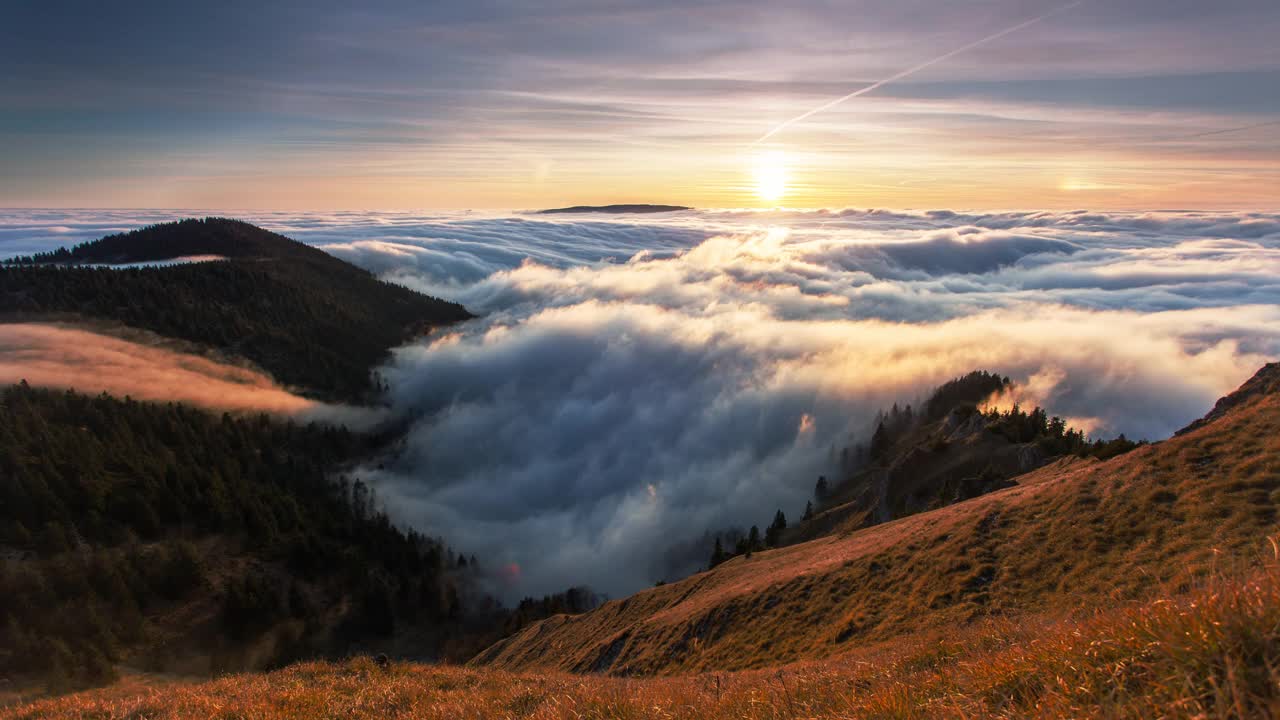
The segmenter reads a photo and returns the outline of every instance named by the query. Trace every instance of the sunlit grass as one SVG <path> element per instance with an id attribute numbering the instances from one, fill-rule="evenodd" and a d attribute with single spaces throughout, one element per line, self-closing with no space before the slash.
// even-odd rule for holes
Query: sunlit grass
<path id="1" fill-rule="evenodd" d="M 1280 566 L 1271 559 L 1243 575 L 1217 576 L 1186 593 L 1078 618 L 1032 617 L 986 621 L 954 632 L 911 636 L 829 661 L 794 664 L 779 669 L 641 679 L 504 671 L 401 663 L 383 669 L 365 657 L 341 663 L 305 663 L 272 673 L 239 675 L 195 684 L 124 685 L 35 703 L 0 713 L 0 718 L 343 718 L 573 718 L 769 719 L 792 718 L 1080 718 L 1254 718 L 1280 715 Z"/>

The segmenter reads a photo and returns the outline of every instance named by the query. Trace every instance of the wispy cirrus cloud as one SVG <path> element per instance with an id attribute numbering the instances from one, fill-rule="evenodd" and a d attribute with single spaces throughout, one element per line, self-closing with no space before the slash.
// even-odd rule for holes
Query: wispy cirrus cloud
<path id="1" fill-rule="evenodd" d="M 566 0 L 542 3 L 281 3 L 268 9 L 237 1 L 209 7 L 139 2 L 103 16 L 87 3 L 21 5 L 1 30 L 0 61 L 14 70 L 1 77 L 0 151 L 11 170 L 0 177 L 0 206 L 514 207 L 626 196 L 730 208 L 758 202 L 746 184 L 742 146 L 791 117 L 1009 27 L 1012 18 L 1041 17 L 1064 6 L 1057 0 L 984 0 L 968 3 L 868 1 L 852 15 L 825 2 L 584 3 Z M 1089 2 L 952 57 L 823 114 L 779 137 L 806 178 L 786 197 L 789 204 L 875 203 L 1004 206 L 1259 207 L 1274 199 L 1258 181 L 1275 183 L 1279 69 L 1274 52 L 1280 12 L 1270 0 L 1227 0 L 1213 3 Z"/>

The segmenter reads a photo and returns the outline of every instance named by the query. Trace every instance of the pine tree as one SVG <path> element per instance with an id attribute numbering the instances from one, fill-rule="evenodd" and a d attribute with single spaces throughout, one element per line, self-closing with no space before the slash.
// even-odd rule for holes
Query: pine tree
<path id="1" fill-rule="evenodd" d="M 870 458 L 874 461 L 880 460 L 888 452 L 890 444 L 890 440 L 888 432 L 883 422 L 878 424 L 876 429 L 872 437 L 870 447 Z"/>
<path id="2" fill-rule="evenodd" d="M 820 476 L 818 479 L 814 489 L 814 497 L 820 504 L 824 501 L 828 495 L 829 489 L 828 483 L 825 476 Z"/>
<path id="3" fill-rule="evenodd" d="M 787 525 L 785 515 L 780 508 L 776 513 L 773 521 L 766 531 L 765 540 L 767 546 L 772 547 L 778 547 L 782 531 L 786 529 Z"/>
<path id="4" fill-rule="evenodd" d="M 813 515 L 813 507 L 812 502 L 807 502 L 804 512 L 802 516 L 802 522 L 806 522 L 812 519 Z"/>
<path id="5" fill-rule="evenodd" d="M 758 549 L 764 549 L 761 547 L 760 534 L 758 526 L 753 525 L 750 530 L 746 543 L 746 550 L 745 555 L 749 558 L 754 551 Z"/>
<path id="6" fill-rule="evenodd" d="M 729 556 L 724 549 L 720 537 L 717 535 L 715 539 L 714 547 L 709 564 L 709 569 L 713 568 L 729 559 Z"/>

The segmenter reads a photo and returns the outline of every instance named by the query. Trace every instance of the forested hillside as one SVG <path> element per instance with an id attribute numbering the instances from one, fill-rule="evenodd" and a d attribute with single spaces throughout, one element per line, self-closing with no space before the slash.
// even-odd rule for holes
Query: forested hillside
<path id="1" fill-rule="evenodd" d="M 808 539 L 832 531 L 844 532 L 949 505 L 1013 485 L 1013 478 L 1063 457 L 1087 457 L 1105 459 L 1127 452 L 1140 444 L 1121 436 L 1112 439 L 1088 438 L 1085 433 L 1038 406 L 1028 410 L 1015 405 L 1004 410 L 983 407 L 983 403 L 997 398 L 1012 388 L 1010 379 L 994 372 L 975 371 L 942 384 L 917 408 L 896 405 L 878 415 L 868 442 L 845 450 L 841 459 L 842 474 L 826 486 L 821 482 L 816 486 L 814 516 L 810 526 L 788 536 L 791 540 Z"/>
<path id="2" fill-rule="evenodd" d="M 377 386 L 370 370 L 385 357 L 388 350 L 429 329 L 472 317 L 462 306 L 378 280 L 372 274 L 304 244 L 240 221 L 210 217 L 156 225 L 50 253 L 12 259 L 0 268 L 0 314 L 16 320 L 69 316 L 99 319 L 148 330 L 247 358 L 271 373 L 277 380 L 325 400 L 361 401 Z M 82 263 L 133 263 L 196 255 L 219 255 L 227 260 L 156 267 L 114 268 L 86 266 Z"/>
<path id="3" fill-rule="evenodd" d="M 441 542 L 392 526 L 363 482 L 333 472 L 365 450 L 363 439 L 344 430 L 283 422 L 264 416 L 217 416 L 176 404 L 160 405 L 17 386 L 0 393 L 0 600 L 0 676 L 46 678 L 56 688 L 111 680 L 116 663 L 190 672 L 270 666 L 301 657 L 343 653 L 354 647 L 376 646 L 394 633 L 418 633 L 417 657 L 470 653 L 462 623 L 483 607 L 462 605 L 472 578 Z"/>
<path id="4" fill-rule="evenodd" d="M 994 372 L 974 371 L 940 385 L 917 407 L 897 404 L 876 414 L 869 440 L 840 450 L 837 475 L 818 477 L 812 497 L 802 512 L 789 517 L 779 508 L 763 532 L 755 525 L 746 533 L 724 531 L 714 535 L 709 564 L 715 566 L 735 556 L 787 545 L 835 533 L 844 533 L 956 503 L 1015 485 L 1013 478 L 1065 457 L 1108 459 L 1141 445 L 1122 436 L 1112 439 L 1093 439 L 1037 406 L 1028 411 L 1015 405 L 1004 411 L 980 406 L 1012 388 L 1011 379 Z"/>

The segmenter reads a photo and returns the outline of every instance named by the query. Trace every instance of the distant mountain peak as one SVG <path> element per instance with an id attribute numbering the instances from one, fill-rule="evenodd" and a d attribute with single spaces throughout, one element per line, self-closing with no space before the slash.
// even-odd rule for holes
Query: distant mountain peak
<path id="1" fill-rule="evenodd" d="M 614 205 L 592 206 L 585 205 L 539 210 L 537 214 L 571 214 L 575 213 L 632 214 L 660 213 L 682 211 L 694 209 L 686 206 L 651 204 L 612 204 Z"/>

